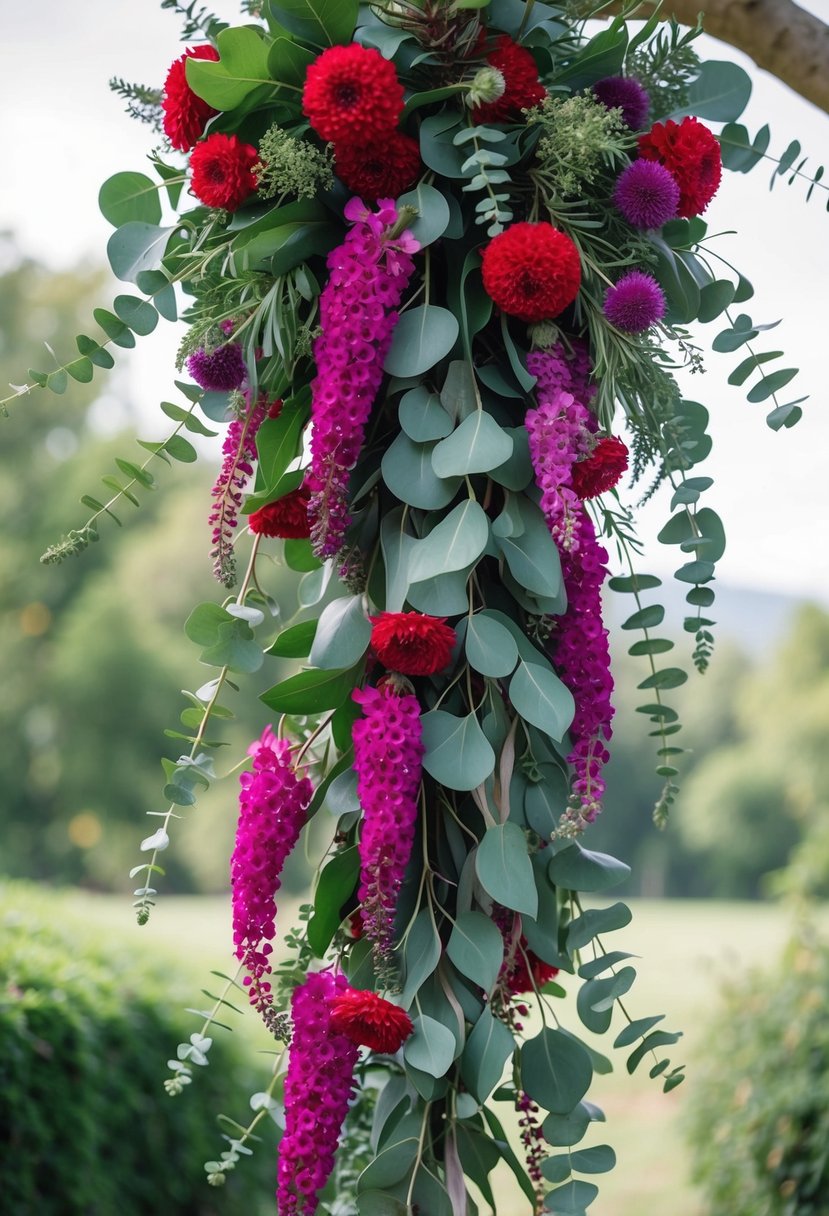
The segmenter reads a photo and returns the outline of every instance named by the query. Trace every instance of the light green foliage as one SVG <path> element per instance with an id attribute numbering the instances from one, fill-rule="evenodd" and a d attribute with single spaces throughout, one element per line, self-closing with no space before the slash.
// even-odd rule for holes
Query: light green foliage
<path id="1" fill-rule="evenodd" d="M 602 172 L 617 164 L 632 142 L 632 137 L 617 110 L 610 110 L 589 94 L 566 96 L 550 96 L 528 113 L 528 123 L 540 125 L 542 133 L 537 146 L 539 169 L 555 194 L 563 198 L 574 198 L 595 182 Z"/>
<path id="2" fill-rule="evenodd" d="M 299 199 L 315 197 L 319 191 L 331 189 L 334 183 L 333 172 L 333 159 L 327 147 L 323 150 L 290 134 L 276 124 L 272 124 L 259 142 L 260 162 L 255 168 L 258 184 L 258 192 L 264 198 L 293 196 Z"/>

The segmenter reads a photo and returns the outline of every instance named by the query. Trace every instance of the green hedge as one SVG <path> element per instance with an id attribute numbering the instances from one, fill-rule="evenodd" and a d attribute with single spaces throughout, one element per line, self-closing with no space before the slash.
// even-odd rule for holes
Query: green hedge
<path id="1" fill-rule="evenodd" d="M 221 1110 L 246 1122 L 247 1095 L 262 1087 L 267 1064 L 258 1072 L 240 1053 L 234 1036 L 218 1032 L 209 1063 L 180 1097 L 168 1098 L 163 1088 L 167 1059 L 198 1025 L 183 1007 L 196 1003 L 189 973 L 177 984 L 168 966 L 118 942 L 78 946 L 90 934 L 64 914 L 60 895 L 14 884 L 0 888 L 0 1210 L 7 1216 L 175 1216 L 252 1216 L 273 1206 L 274 1154 L 264 1146 L 253 1159 L 246 1159 L 221 1191 L 207 1187 L 203 1165 L 225 1148 L 215 1116 Z"/>
<path id="2" fill-rule="evenodd" d="M 723 1004 L 706 1037 L 705 1054 L 695 1077 L 689 1115 L 691 1141 L 695 1159 L 694 1176 L 715 1216 L 822 1216 L 829 1214 L 829 947 L 825 943 L 799 941 L 791 945 L 774 970 L 753 973 L 727 986 Z"/>

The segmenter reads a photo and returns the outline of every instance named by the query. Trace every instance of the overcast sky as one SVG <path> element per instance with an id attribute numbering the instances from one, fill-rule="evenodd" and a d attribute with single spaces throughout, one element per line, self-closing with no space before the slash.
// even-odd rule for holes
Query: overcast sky
<path id="1" fill-rule="evenodd" d="M 702 471 L 716 479 L 705 500 L 724 518 L 730 545 L 718 569 L 722 581 L 817 597 L 829 604 L 829 475 L 829 429 L 825 361 L 829 337 L 829 226 L 825 192 L 806 205 L 802 187 L 766 189 L 770 172 L 762 166 L 747 176 L 729 174 L 706 216 L 712 231 L 739 230 L 738 235 L 724 237 L 717 247 L 753 281 L 757 294 L 747 307 L 756 321 L 784 321 L 758 348 L 785 350 L 787 366 L 800 366 L 802 374 L 792 387 L 811 394 L 803 421 L 792 430 L 774 434 L 765 426 L 763 406 L 751 406 L 740 390 L 728 388 L 725 379 L 741 357 L 706 353 L 706 374 L 689 382 L 688 395 L 705 403 L 711 412 L 714 453 Z M 0 188 L 0 227 L 14 230 L 24 251 L 58 268 L 82 261 L 101 264 L 111 228 L 96 210 L 99 185 L 110 175 L 124 169 L 140 169 L 153 141 L 148 129 L 126 117 L 121 100 L 108 91 L 109 76 L 159 85 L 172 59 L 180 53 L 178 19 L 151 0 L 86 0 L 78 6 L 55 0 L 26 5 L 0 0 L 3 22 L 0 79 L 4 154 Z M 772 126 L 772 151 L 780 152 L 796 137 L 815 164 L 829 156 L 829 118 L 788 91 L 773 78 L 752 68 L 754 95 L 743 120 L 753 133 L 766 120 Z M 146 417 L 170 390 L 177 333 L 165 323 L 127 358 L 130 394 Z M 675 554 L 652 542 L 668 511 L 668 500 L 662 495 L 642 513 L 650 569 L 672 570 Z M 702 52 L 709 58 L 731 58 L 750 66 L 734 52 L 707 39 Z M 238 9 L 228 0 L 214 0 L 209 7 L 227 19 L 238 19 Z M 716 322 L 703 331 L 704 349 L 720 327 Z"/>

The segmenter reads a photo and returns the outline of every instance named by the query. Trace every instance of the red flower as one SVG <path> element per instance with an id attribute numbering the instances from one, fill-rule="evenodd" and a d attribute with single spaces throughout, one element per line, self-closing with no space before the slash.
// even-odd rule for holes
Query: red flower
<path id="1" fill-rule="evenodd" d="M 615 487 L 628 466 L 628 449 L 621 439 L 611 436 L 599 440 L 592 452 L 583 460 L 576 462 L 572 468 L 572 484 L 575 491 L 581 499 L 593 498 Z"/>
<path id="2" fill-rule="evenodd" d="M 310 491 L 303 486 L 250 514 L 248 525 L 254 533 L 268 537 L 275 537 L 287 539 L 302 539 L 310 537 L 310 525 L 307 513 Z"/>
<path id="3" fill-rule="evenodd" d="M 372 618 L 371 644 L 380 662 L 388 669 L 406 675 L 431 675 L 448 667 L 456 637 L 454 629 L 445 624 L 445 619 L 415 612 L 384 613 Z"/>
<path id="4" fill-rule="evenodd" d="M 420 173 L 422 165 L 418 142 L 401 132 L 395 131 L 380 144 L 360 144 L 342 143 L 335 146 L 335 161 L 337 174 L 347 187 L 366 202 L 373 202 L 380 198 L 396 198 L 415 183 Z"/>
<path id="5" fill-rule="evenodd" d="M 303 110 L 313 128 L 322 139 L 345 143 L 358 142 L 364 145 L 376 140 L 385 140 L 396 127 L 403 108 L 404 90 L 397 77 L 394 65 L 373 48 L 352 44 L 333 46 L 322 53 L 308 68 L 303 95 Z"/>
<path id="6" fill-rule="evenodd" d="M 484 251 L 482 262 L 483 285 L 488 294 L 504 312 L 528 322 L 535 322 L 556 317 L 574 300 L 580 287 L 581 273 L 578 251 L 570 238 L 546 222 L 535 223 L 521 222 L 511 226 L 491 241 Z"/>
<path id="7" fill-rule="evenodd" d="M 638 142 L 639 154 L 642 158 L 661 163 L 671 172 L 680 189 L 678 215 L 687 218 L 695 216 L 704 211 L 716 193 L 721 180 L 721 152 L 719 142 L 710 130 L 695 118 L 686 116 L 679 124 L 671 120 L 655 124 L 649 133 L 640 137 Z"/>
<path id="8" fill-rule="evenodd" d="M 209 119 L 218 112 L 195 94 L 187 83 L 186 72 L 186 62 L 188 58 L 215 61 L 219 61 L 219 54 L 213 46 L 206 44 L 185 51 L 170 67 L 165 81 L 162 107 L 164 112 L 163 127 L 174 149 L 189 151 L 201 136 Z"/>
<path id="9" fill-rule="evenodd" d="M 526 938 L 522 935 L 511 966 L 502 975 L 502 980 L 511 995 L 516 995 L 540 989 L 559 973 L 559 969 L 543 961 L 528 947 Z"/>
<path id="10" fill-rule="evenodd" d="M 487 62 L 501 72 L 505 81 L 505 91 L 498 100 L 473 107 L 472 114 L 474 122 L 479 125 L 494 122 L 504 122 L 518 117 L 521 111 L 540 104 L 548 94 L 540 81 L 537 66 L 530 52 L 516 43 L 507 35 L 502 35 L 497 39 L 496 48 L 487 57 Z"/>
<path id="11" fill-rule="evenodd" d="M 364 1046 L 374 1051 L 392 1054 L 400 1048 L 413 1031 L 413 1025 L 408 1013 L 372 992 L 347 989 L 344 993 L 333 998 L 330 1007 L 330 1030 L 346 1035 L 353 1043 Z"/>
<path id="12" fill-rule="evenodd" d="M 252 168 L 259 158 L 255 147 L 241 142 L 236 135 L 213 133 L 193 149 L 190 159 L 193 192 L 200 201 L 208 206 L 235 211 L 256 188 L 257 184 Z"/>

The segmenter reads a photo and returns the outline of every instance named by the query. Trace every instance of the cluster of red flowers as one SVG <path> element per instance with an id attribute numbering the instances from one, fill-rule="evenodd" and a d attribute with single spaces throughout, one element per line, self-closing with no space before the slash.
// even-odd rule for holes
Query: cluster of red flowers
<path id="1" fill-rule="evenodd" d="M 654 124 L 650 132 L 640 137 L 638 143 L 639 157 L 660 163 L 671 173 L 679 188 L 680 193 L 677 216 L 687 218 L 701 214 L 715 195 L 720 184 L 722 169 L 720 144 L 711 131 L 694 117 L 685 117 L 680 124 L 670 120 Z"/>
<path id="2" fill-rule="evenodd" d="M 388 669 L 408 676 L 422 676 L 434 674 L 445 669 L 449 664 L 456 638 L 455 629 L 445 624 L 445 619 L 415 612 L 393 613 L 384 612 L 372 618 L 371 645 L 378 659 Z"/>
<path id="3" fill-rule="evenodd" d="M 310 524 L 307 511 L 310 495 L 308 487 L 302 486 L 273 502 L 267 504 L 250 515 L 248 522 L 250 530 L 256 534 L 272 538 L 295 539 L 307 539 L 310 535 Z"/>
<path id="4" fill-rule="evenodd" d="M 495 48 L 487 57 L 488 64 L 499 71 L 504 79 L 504 91 L 500 97 L 491 102 L 478 105 L 472 111 L 474 122 L 479 125 L 506 122 L 518 118 L 523 110 L 539 105 L 547 95 L 547 91 L 541 83 L 536 63 L 530 51 L 519 45 L 508 35 L 500 35 L 497 40 Z"/>
<path id="5" fill-rule="evenodd" d="M 320 138 L 333 142 L 337 173 L 346 186 L 365 201 L 373 202 L 381 198 L 395 198 L 414 184 L 420 174 L 421 164 L 418 142 L 397 129 L 403 106 L 404 93 L 393 64 L 376 50 L 355 43 L 347 46 L 334 46 L 322 53 L 308 69 L 303 95 L 303 110 Z"/>
<path id="6" fill-rule="evenodd" d="M 586 458 L 573 464 L 571 472 L 573 489 L 582 500 L 596 497 L 615 487 L 628 466 L 628 449 L 622 440 L 615 436 L 608 436 L 600 439 Z"/>

